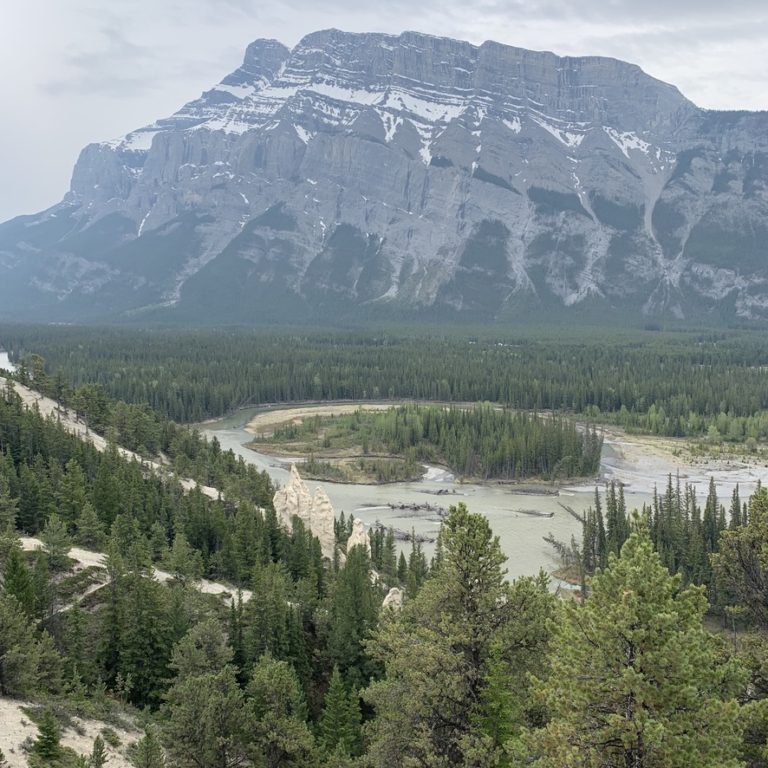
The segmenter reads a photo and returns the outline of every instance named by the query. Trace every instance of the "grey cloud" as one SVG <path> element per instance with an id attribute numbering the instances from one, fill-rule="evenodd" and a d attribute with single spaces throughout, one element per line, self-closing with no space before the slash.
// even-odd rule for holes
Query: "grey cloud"
<path id="1" fill-rule="evenodd" d="M 80 91 L 97 93 L 113 91 L 117 88 L 131 90 L 142 90 L 148 88 L 147 75 L 158 56 L 151 48 L 133 43 L 117 26 L 101 26 L 99 45 L 87 50 L 71 50 L 64 60 L 64 72 L 59 76 L 43 84 L 43 89 L 48 92 Z"/>

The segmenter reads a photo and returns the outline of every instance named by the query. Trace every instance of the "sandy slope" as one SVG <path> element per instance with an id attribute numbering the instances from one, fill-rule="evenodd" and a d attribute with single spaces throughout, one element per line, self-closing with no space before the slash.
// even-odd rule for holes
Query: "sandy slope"
<path id="1" fill-rule="evenodd" d="M 29 716 L 22 711 L 22 706 L 34 706 L 29 703 L 0 697 L 0 748 L 4 752 L 9 768 L 26 768 L 27 764 L 26 756 L 21 747 L 26 738 L 36 739 L 39 730 L 30 720 Z M 73 721 L 79 731 L 69 728 L 63 731 L 61 742 L 63 746 L 69 747 L 79 754 L 90 755 L 94 738 L 106 727 L 115 732 L 120 740 L 120 746 L 116 749 L 106 744 L 109 759 L 107 765 L 111 768 L 131 768 L 131 764 L 124 754 L 126 748 L 141 737 L 141 733 L 137 731 L 129 731 L 97 721 L 74 718 Z"/>

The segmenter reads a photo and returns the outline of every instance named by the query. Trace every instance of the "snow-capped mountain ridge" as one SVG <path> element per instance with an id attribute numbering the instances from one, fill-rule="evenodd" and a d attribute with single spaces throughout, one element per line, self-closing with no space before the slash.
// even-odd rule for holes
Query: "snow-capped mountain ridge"
<path id="1" fill-rule="evenodd" d="M 242 66 L 176 113 L 115 140 L 87 146 L 75 168 L 71 190 L 58 212 L 72 230 L 39 240 L 56 210 L 39 215 L 30 226 L 0 226 L 0 266 L 13 265 L 19 285 L 38 287 L 40 305 L 79 314 L 88 296 L 103 307 L 154 312 L 159 305 L 187 314 L 210 302 L 211 285 L 222 295 L 208 309 L 214 316 L 255 322 L 264 312 L 289 308 L 309 316 L 378 305 L 385 311 L 466 311 L 499 318 L 535 307 L 573 307 L 681 315 L 726 310 L 742 317 L 762 317 L 768 304 L 766 204 L 768 117 L 757 113 L 707 113 L 634 65 L 598 57 L 564 58 L 489 42 L 479 45 L 409 32 L 398 36 L 324 31 L 308 35 L 292 51 L 274 40 L 257 40 L 248 47 Z"/>
<path id="2" fill-rule="evenodd" d="M 318 98 L 322 103 L 314 105 L 320 119 L 332 125 L 348 124 L 367 107 L 374 107 L 385 127 L 402 114 L 415 122 L 433 126 L 444 125 L 474 109 L 480 113 L 480 122 L 490 110 L 495 117 L 512 123 L 525 113 L 568 146 L 579 145 L 586 131 L 599 124 L 572 109 L 563 111 L 576 116 L 567 118 L 544 111 L 545 103 L 534 99 L 523 78 L 516 76 L 512 80 L 522 84 L 517 93 L 483 88 L 478 71 L 486 48 L 499 45 L 491 42 L 476 47 L 464 42 L 451 57 L 472 69 L 441 59 L 442 82 L 421 81 L 398 70 L 407 66 L 394 52 L 418 47 L 403 41 L 409 39 L 437 41 L 451 48 L 456 48 L 456 41 L 414 33 L 400 35 L 353 35 L 331 30 L 306 37 L 292 52 L 271 40 L 259 40 L 251 45 L 243 67 L 171 117 L 107 143 L 111 147 L 147 151 L 149 147 L 147 139 L 160 131 L 184 128 L 215 130 L 238 134 L 255 129 L 276 127 L 275 117 L 296 97 Z M 333 54 L 336 35 L 344 41 L 371 38 L 376 54 L 367 68 L 360 64 L 354 69 L 341 67 L 344 51 Z M 262 46 L 273 47 L 284 57 L 277 71 L 265 73 L 264 68 L 248 73 L 248 60 L 261 53 Z M 522 61 L 529 57 L 589 63 L 604 62 L 638 73 L 638 67 L 611 59 L 559 59 L 555 55 L 505 47 L 505 51 L 514 51 Z M 565 86 L 577 91 L 598 87 L 573 85 L 568 80 L 578 77 L 581 67 L 572 65 L 554 67 L 558 75 L 557 87 Z M 325 38 L 326 46 L 318 45 L 313 38 Z M 452 78 L 446 76 L 452 71 L 458 75 Z"/>

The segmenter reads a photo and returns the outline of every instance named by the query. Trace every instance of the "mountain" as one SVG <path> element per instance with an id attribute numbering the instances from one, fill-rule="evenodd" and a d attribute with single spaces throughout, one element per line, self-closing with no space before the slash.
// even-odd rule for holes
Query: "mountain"
<path id="1" fill-rule="evenodd" d="M 603 57 L 564 57 L 487 42 L 481 45 L 409 32 L 396 36 L 325 30 L 308 35 L 292 50 L 271 39 L 249 44 L 242 66 L 175 114 L 114 140 L 86 146 L 76 164 L 69 193 L 53 209 L 0 224 L 0 313 L 17 318 L 56 320 L 159 320 L 210 323 L 385 317 L 464 317 L 483 320 L 585 316 L 605 318 L 680 317 L 731 321 L 768 319 L 768 113 L 706 111 L 695 106 L 674 87 L 650 77 L 635 65 Z"/>

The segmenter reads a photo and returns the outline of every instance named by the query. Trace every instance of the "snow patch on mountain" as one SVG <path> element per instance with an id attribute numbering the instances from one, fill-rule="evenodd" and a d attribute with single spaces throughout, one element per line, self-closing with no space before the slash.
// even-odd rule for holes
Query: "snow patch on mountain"
<path id="1" fill-rule="evenodd" d="M 630 157 L 629 152 L 633 150 L 639 151 L 645 155 L 650 155 L 651 144 L 640 138 L 633 132 L 621 132 L 611 127 L 605 126 L 602 128 L 606 133 L 627 158 Z"/>
<path id="2" fill-rule="evenodd" d="M 583 141 L 585 134 L 562 129 L 557 127 L 546 121 L 538 117 L 531 115 L 531 120 L 544 129 L 567 147 L 571 148 L 579 146 Z"/>

